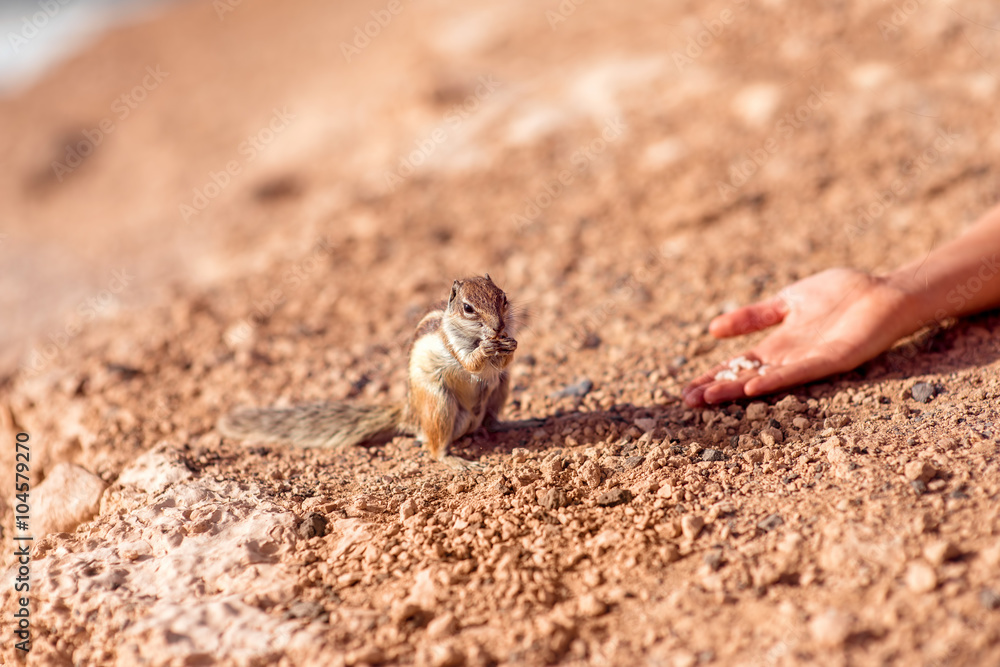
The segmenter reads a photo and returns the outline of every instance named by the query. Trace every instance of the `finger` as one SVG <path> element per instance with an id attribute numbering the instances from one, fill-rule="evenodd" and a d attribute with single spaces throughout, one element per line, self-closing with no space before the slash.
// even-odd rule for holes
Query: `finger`
<path id="1" fill-rule="evenodd" d="M 747 396 L 756 396 L 775 392 L 789 387 L 807 383 L 830 375 L 840 370 L 827 359 L 813 358 L 778 367 L 769 368 L 766 374 L 752 378 L 746 383 L 744 390 Z"/>
<path id="2" fill-rule="evenodd" d="M 733 381 L 724 381 L 713 384 L 706 387 L 703 393 L 702 398 L 705 404 L 711 405 L 736 400 L 746 397 L 745 386 L 748 380 L 756 376 L 751 376 Z"/>
<path id="3" fill-rule="evenodd" d="M 685 388 L 682 392 L 684 403 L 689 407 L 702 407 L 705 403 L 703 398 L 706 386 L 702 386 L 692 387 Z"/>
<path id="4" fill-rule="evenodd" d="M 710 323 L 709 330 L 712 335 L 717 338 L 723 338 L 747 334 L 764 329 L 779 323 L 784 319 L 788 312 L 787 302 L 779 296 L 774 298 L 737 309 L 718 316 Z"/>

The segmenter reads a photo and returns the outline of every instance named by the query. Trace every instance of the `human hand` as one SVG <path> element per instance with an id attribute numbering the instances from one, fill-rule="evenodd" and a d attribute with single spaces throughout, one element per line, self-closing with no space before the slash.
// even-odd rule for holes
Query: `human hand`
<path id="1" fill-rule="evenodd" d="M 834 268 L 805 278 L 784 289 L 778 296 L 716 317 L 710 324 L 709 332 L 718 339 L 747 334 L 778 325 L 774 331 L 744 355 L 750 362 L 759 362 L 759 368 L 737 370 L 736 379 L 716 376 L 732 367 L 728 364 L 720 364 L 690 383 L 683 391 L 685 403 L 693 407 L 770 393 L 852 369 L 888 349 L 896 340 L 918 328 L 918 322 L 907 314 L 909 307 L 909 294 L 888 280 L 850 269 Z"/>

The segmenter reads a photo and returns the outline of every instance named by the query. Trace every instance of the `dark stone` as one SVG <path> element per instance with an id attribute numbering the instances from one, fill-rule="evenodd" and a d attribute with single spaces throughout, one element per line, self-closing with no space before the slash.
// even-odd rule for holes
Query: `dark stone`
<path id="1" fill-rule="evenodd" d="M 594 385 L 592 380 L 588 378 L 582 378 L 572 384 L 566 386 L 562 389 L 552 393 L 550 396 L 553 398 L 574 397 L 581 398 L 591 391 Z"/>
<path id="2" fill-rule="evenodd" d="M 984 588 L 980 591 L 979 598 L 980 602 L 984 608 L 991 611 L 1000 608 L 1000 593 L 993 590 Z"/>
<path id="3" fill-rule="evenodd" d="M 316 602 L 299 601 L 292 604 L 283 616 L 288 619 L 312 619 L 327 615 L 325 608 L 320 604 Z"/>
<path id="4" fill-rule="evenodd" d="M 927 487 L 926 483 L 921 480 L 915 480 L 910 482 L 911 486 L 918 495 L 921 495 L 927 492 Z"/>
<path id="5" fill-rule="evenodd" d="M 935 387 L 928 383 L 924 382 L 918 382 L 911 388 L 911 397 L 916 401 L 920 403 L 927 403 L 937 394 Z"/>
<path id="6" fill-rule="evenodd" d="M 633 469 L 640 466 L 644 462 L 645 458 L 642 456 L 631 456 L 625 459 L 624 466 L 627 469 Z"/>
<path id="7" fill-rule="evenodd" d="M 703 560 L 706 565 L 713 571 L 718 571 L 723 563 L 723 553 L 721 549 L 712 549 L 704 555 Z"/>
<path id="8" fill-rule="evenodd" d="M 726 456 L 722 451 L 715 449 L 707 448 L 702 451 L 701 458 L 704 461 L 717 462 L 726 460 Z"/>
<path id="9" fill-rule="evenodd" d="M 323 515 L 315 512 L 309 512 L 303 519 L 299 525 L 298 530 L 299 535 L 305 539 L 309 539 L 313 537 L 323 537 L 326 533 L 328 521 Z"/>
<path id="10" fill-rule="evenodd" d="M 603 493 L 599 495 L 596 502 L 598 506 L 605 507 L 611 507 L 627 503 L 632 500 L 632 495 L 630 491 L 624 489 L 616 488 Z"/>
<path id="11" fill-rule="evenodd" d="M 800 477 L 798 474 L 792 474 L 788 475 L 783 478 L 782 481 L 784 484 L 788 484 L 792 482 Z"/>
<path id="12" fill-rule="evenodd" d="M 540 501 L 541 506 L 551 511 L 564 507 L 568 505 L 568 495 L 561 489 L 555 488 L 551 488 L 544 492 Z"/>
<path id="13" fill-rule="evenodd" d="M 757 524 L 757 528 L 765 532 L 768 532 L 775 529 L 783 524 L 784 522 L 781 516 L 777 514 L 772 514 L 762 520 Z"/>

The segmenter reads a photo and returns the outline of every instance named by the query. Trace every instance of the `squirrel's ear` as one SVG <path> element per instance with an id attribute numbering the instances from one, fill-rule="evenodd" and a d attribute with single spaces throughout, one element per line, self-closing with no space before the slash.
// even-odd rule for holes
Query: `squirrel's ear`
<path id="1" fill-rule="evenodd" d="M 486 280 L 492 283 L 493 282 L 488 272 L 485 275 Z"/>
<path id="2" fill-rule="evenodd" d="M 461 285 L 462 284 L 460 280 L 455 280 L 452 287 L 448 302 L 449 305 L 454 301 L 457 296 L 458 290 Z"/>

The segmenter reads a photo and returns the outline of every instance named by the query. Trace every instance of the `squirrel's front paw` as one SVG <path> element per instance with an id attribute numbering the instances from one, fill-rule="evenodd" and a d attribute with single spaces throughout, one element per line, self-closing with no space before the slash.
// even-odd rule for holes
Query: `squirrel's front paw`
<path id="1" fill-rule="evenodd" d="M 499 338 L 493 338 L 487 339 L 482 342 L 482 348 L 484 353 L 489 356 L 498 356 L 507 355 L 515 351 L 517 346 L 517 342 L 513 337 L 506 336 Z"/>

